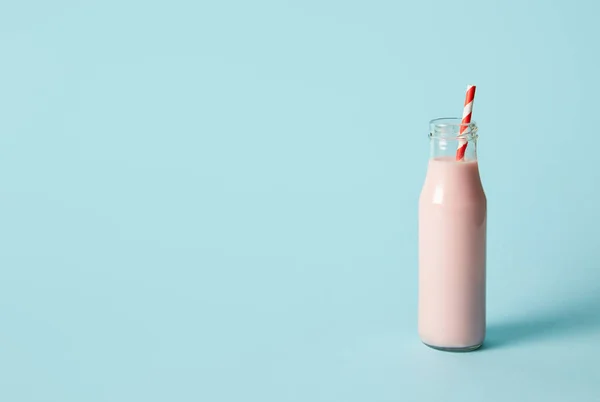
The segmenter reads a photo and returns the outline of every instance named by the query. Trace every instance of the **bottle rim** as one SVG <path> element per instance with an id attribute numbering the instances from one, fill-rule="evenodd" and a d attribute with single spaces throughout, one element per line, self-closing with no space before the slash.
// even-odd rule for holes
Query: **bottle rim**
<path id="1" fill-rule="evenodd" d="M 462 123 L 462 118 L 452 117 L 446 117 L 442 118 L 438 118 L 434 119 L 429 122 L 430 128 L 429 138 L 433 138 L 450 140 L 454 139 L 457 140 L 461 139 L 466 140 L 472 140 L 478 137 L 477 133 L 478 129 L 476 122 L 472 121 L 469 123 Z M 461 135 L 461 130 L 463 131 Z"/>

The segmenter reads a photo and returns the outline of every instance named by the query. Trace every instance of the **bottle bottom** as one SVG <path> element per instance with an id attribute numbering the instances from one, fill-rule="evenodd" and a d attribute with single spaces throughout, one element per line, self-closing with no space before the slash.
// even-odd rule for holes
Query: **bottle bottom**
<path id="1" fill-rule="evenodd" d="M 454 352 L 458 353 L 465 352 L 469 352 L 474 351 L 478 349 L 482 346 L 483 342 L 480 343 L 476 345 L 463 347 L 446 347 L 431 345 L 424 342 L 423 343 L 423 344 L 433 349 L 441 351 L 450 352 Z"/>

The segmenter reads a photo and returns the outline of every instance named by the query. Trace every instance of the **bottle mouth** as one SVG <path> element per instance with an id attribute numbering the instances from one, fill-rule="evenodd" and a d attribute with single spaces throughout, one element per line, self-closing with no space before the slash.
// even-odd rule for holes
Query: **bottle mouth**
<path id="1" fill-rule="evenodd" d="M 438 118 L 430 121 L 430 130 L 429 137 L 434 138 L 450 140 L 456 140 L 460 139 L 471 140 L 475 139 L 479 136 L 477 134 L 478 128 L 475 121 L 471 121 L 470 123 L 463 123 L 461 118 L 449 117 L 451 118 Z"/>

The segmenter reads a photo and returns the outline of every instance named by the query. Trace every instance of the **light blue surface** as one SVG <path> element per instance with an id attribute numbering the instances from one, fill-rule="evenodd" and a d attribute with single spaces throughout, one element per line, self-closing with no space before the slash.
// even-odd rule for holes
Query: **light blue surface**
<path id="1" fill-rule="evenodd" d="M 599 3 L 590 1 L 195 1 L 3 1 L 0 6 L 0 396 L 2 402 L 188 401 L 347 401 L 597 401 L 600 397 L 600 224 L 597 149 Z M 479 86 L 473 114 L 480 127 L 480 165 L 489 203 L 488 306 L 488 345 L 480 352 L 459 355 L 436 352 L 421 345 L 416 332 L 417 270 L 417 200 L 426 170 L 428 120 L 461 113 L 466 83 Z"/>

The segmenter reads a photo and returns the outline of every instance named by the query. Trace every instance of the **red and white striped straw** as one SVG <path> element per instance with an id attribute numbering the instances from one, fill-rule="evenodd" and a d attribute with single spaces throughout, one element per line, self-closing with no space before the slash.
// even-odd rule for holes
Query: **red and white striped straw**
<path id="1" fill-rule="evenodd" d="M 465 131 L 466 131 L 471 120 L 473 104 L 476 88 L 477 87 L 473 85 L 469 85 L 467 88 L 460 131 L 461 137 Z M 460 138 L 458 146 L 456 153 L 456 160 L 459 161 L 463 160 L 467 146 L 468 142 L 466 139 Z"/>

